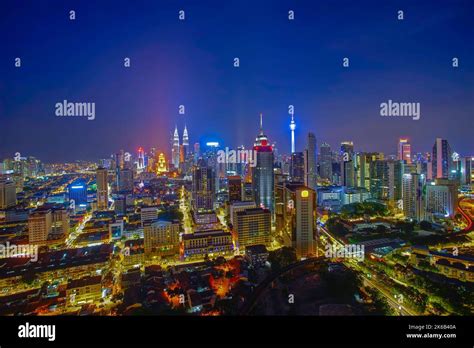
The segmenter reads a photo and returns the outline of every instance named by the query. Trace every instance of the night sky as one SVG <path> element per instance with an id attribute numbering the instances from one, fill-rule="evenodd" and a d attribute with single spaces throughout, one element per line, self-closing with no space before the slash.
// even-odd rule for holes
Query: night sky
<path id="1" fill-rule="evenodd" d="M 48 1 L 0 0 L 0 158 L 13 157 L 15 152 L 36 157 L 46 162 L 72 161 L 77 159 L 94 160 L 107 157 L 121 149 L 134 152 L 140 145 L 148 149 L 153 146 L 169 154 L 169 137 L 177 122 L 181 132 L 186 121 L 191 143 L 218 140 L 225 146 L 251 145 L 258 131 L 259 113 L 264 114 L 264 128 L 271 141 L 276 141 L 280 153 L 290 153 L 288 104 L 295 105 L 297 152 L 304 149 L 306 132 L 315 132 L 319 144 L 324 140 L 334 147 L 344 140 L 354 140 L 356 150 L 395 153 L 398 138 L 405 135 L 411 138 L 413 152 L 429 152 L 437 136 L 448 139 L 453 149 L 463 155 L 474 155 L 472 136 L 474 119 L 474 0 L 444 0 L 419 1 L 309 0 L 224 0 Z M 380 117 L 380 103 L 389 101 L 421 102 L 421 119 Z M 75 102 L 96 102 L 96 120 L 55 116 L 55 104 L 64 100 Z M 350 57 L 350 68 L 342 68 L 343 57 Z M 177 114 L 180 103 L 186 106 L 186 116 Z M 178 21 L 178 12 L 185 9 L 186 21 Z M 22 58 L 22 68 L 14 68 L 15 57 Z M 398 9 L 404 10 L 405 20 L 397 21 Z M 69 10 L 76 10 L 76 21 L 69 21 Z M 124 57 L 131 57 L 131 68 L 124 68 Z M 240 68 L 233 68 L 233 57 L 240 57 Z M 452 68 L 452 57 L 459 57 L 459 68 Z M 295 10 L 295 21 L 288 21 L 289 9 Z"/>

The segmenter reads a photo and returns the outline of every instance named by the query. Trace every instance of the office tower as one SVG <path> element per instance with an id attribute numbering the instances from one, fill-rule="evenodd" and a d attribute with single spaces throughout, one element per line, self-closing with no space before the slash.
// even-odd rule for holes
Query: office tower
<path id="1" fill-rule="evenodd" d="M 207 164 L 204 160 L 200 159 L 197 164 L 198 165 L 193 166 L 192 173 L 192 202 L 194 210 L 212 210 L 214 205 L 215 185 L 215 173 L 213 168 Z"/>
<path id="2" fill-rule="evenodd" d="M 472 170 L 472 158 L 470 157 L 463 157 L 459 159 L 458 164 L 458 168 L 460 183 L 462 185 L 467 185 L 471 184 L 472 180 L 471 174 Z"/>
<path id="3" fill-rule="evenodd" d="M 305 180 L 305 165 L 304 154 L 301 152 L 294 152 L 291 156 L 290 177 L 292 182 L 298 182 L 303 183 Z"/>
<path id="4" fill-rule="evenodd" d="M 5 180 L 3 179 L 1 180 L 0 181 L 0 210 L 2 210 L 7 209 L 16 205 L 17 203 L 16 186 L 14 182 L 9 180 Z"/>
<path id="5" fill-rule="evenodd" d="M 158 208 L 156 207 L 142 207 L 140 213 L 141 221 L 141 225 L 143 226 L 147 224 L 157 220 L 158 218 Z"/>
<path id="6" fill-rule="evenodd" d="M 70 219 L 67 210 L 63 208 L 58 208 L 56 207 L 51 209 L 51 235 L 57 235 L 56 239 L 63 237 L 67 237 L 69 235 Z"/>
<path id="7" fill-rule="evenodd" d="M 243 195 L 242 200 L 245 201 L 250 201 L 255 203 L 254 194 L 253 184 L 250 182 L 243 182 L 243 192 L 242 190 Z"/>
<path id="8" fill-rule="evenodd" d="M 130 169 L 124 169 L 119 171 L 117 175 L 117 189 L 118 193 L 122 193 L 124 194 L 129 193 L 133 193 L 134 186 L 133 171 Z"/>
<path id="9" fill-rule="evenodd" d="M 426 185 L 426 215 L 432 218 L 433 216 L 454 218 L 458 203 L 458 186 L 455 180 L 441 179 L 437 179 L 430 184 Z"/>
<path id="10" fill-rule="evenodd" d="M 139 147 L 138 152 L 138 153 L 137 172 L 140 173 L 144 170 L 145 166 L 145 156 L 144 151 L 142 147 Z"/>
<path id="11" fill-rule="evenodd" d="M 423 187 L 425 183 L 424 175 L 416 173 L 404 173 L 403 176 L 402 186 L 403 188 L 403 210 L 406 217 L 419 221 L 423 220 L 425 217 L 423 190 Z"/>
<path id="12" fill-rule="evenodd" d="M 171 222 L 159 220 L 144 226 L 144 247 L 145 255 L 150 256 L 151 254 L 164 256 L 178 254 L 179 250 L 180 236 L 179 238 L 180 230 L 180 226 L 178 221 Z"/>
<path id="13" fill-rule="evenodd" d="M 258 207 L 266 208 L 273 212 L 274 175 L 273 177 L 273 149 L 269 144 L 267 136 L 263 132 L 263 117 L 260 113 L 260 130 L 259 134 L 256 138 L 254 145 L 254 150 L 256 153 L 256 166 L 252 170 L 252 182 L 255 201 Z"/>
<path id="14" fill-rule="evenodd" d="M 398 154 L 397 159 L 401 161 L 405 161 L 405 163 L 410 164 L 412 163 L 411 152 L 411 144 L 410 144 L 408 139 L 406 138 L 401 138 L 399 139 L 398 148 Z"/>
<path id="15" fill-rule="evenodd" d="M 206 255 L 212 258 L 219 256 L 233 255 L 234 249 L 232 233 L 221 230 L 204 230 L 196 232 L 182 235 L 182 257 L 184 260 L 193 259 L 198 259 L 202 260 Z"/>
<path id="16" fill-rule="evenodd" d="M 294 133 L 296 126 L 294 119 L 294 115 L 292 113 L 291 118 L 290 126 L 291 134 L 291 153 L 292 155 L 295 151 L 295 133 Z"/>
<path id="17" fill-rule="evenodd" d="M 432 157 L 433 175 L 434 178 L 442 178 L 447 179 L 450 177 L 451 171 L 453 167 L 452 153 L 451 148 L 447 140 L 440 138 L 436 138 L 432 153 L 433 153 Z"/>
<path id="18" fill-rule="evenodd" d="M 97 194 L 97 202 L 98 210 L 107 210 L 108 206 L 108 173 L 107 169 L 100 167 L 99 167 L 96 172 Z"/>
<path id="19" fill-rule="evenodd" d="M 402 189 L 403 181 L 404 167 L 405 165 L 403 161 L 398 161 L 388 160 L 388 200 L 393 202 L 397 202 L 402 199 L 403 195 Z"/>
<path id="20" fill-rule="evenodd" d="M 256 208 L 251 209 L 247 209 L 236 213 L 236 220 L 233 225 L 235 233 L 235 238 L 241 252 L 248 246 L 262 244 L 266 246 L 270 246 L 271 222 L 271 213 L 269 209 Z"/>
<path id="21" fill-rule="evenodd" d="M 238 153 L 242 154 L 239 161 L 238 160 L 235 167 L 236 169 L 236 174 L 240 176 L 242 178 L 244 178 L 246 174 L 246 163 L 249 162 L 247 158 L 242 158 L 244 157 L 243 153 L 244 154 L 245 147 L 242 145 L 237 148 L 237 153 Z"/>
<path id="22" fill-rule="evenodd" d="M 229 176 L 227 177 L 228 185 L 228 200 L 229 202 L 242 201 L 242 181 L 241 176 L 237 175 L 235 176 Z"/>
<path id="23" fill-rule="evenodd" d="M 52 229 L 52 213 L 50 209 L 37 211 L 31 213 L 28 219 L 28 239 L 30 244 L 41 244 L 47 241 Z"/>
<path id="24" fill-rule="evenodd" d="M 256 208 L 256 206 L 255 202 L 251 201 L 243 201 L 239 202 L 234 202 L 230 204 L 229 212 L 231 225 L 234 225 L 236 218 L 236 214 L 241 211 L 248 209 Z"/>
<path id="25" fill-rule="evenodd" d="M 355 186 L 355 177 L 353 157 L 354 153 L 354 147 L 353 143 L 349 141 L 341 142 L 340 153 L 340 185 L 348 187 L 352 187 Z"/>
<path id="26" fill-rule="evenodd" d="M 305 153 L 305 184 L 312 189 L 316 189 L 317 174 L 316 167 L 317 160 L 316 143 L 316 137 L 312 132 L 308 133 L 306 150 Z"/>
<path id="27" fill-rule="evenodd" d="M 77 180 L 68 186 L 68 192 L 69 202 L 74 201 L 75 208 L 76 207 L 85 207 L 87 204 L 87 185 L 85 181 L 83 180 Z"/>
<path id="28" fill-rule="evenodd" d="M 307 257 L 314 253 L 315 249 L 314 234 L 316 227 L 315 221 L 316 217 L 316 191 L 312 190 L 300 183 L 284 183 L 276 185 L 275 203 L 276 225 L 276 230 L 283 239 L 285 245 L 295 248 L 298 258 Z"/>
<path id="29" fill-rule="evenodd" d="M 332 180 L 332 156 L 331 149 L 330 145 L 326 143 L 322 143 L 320 149 L 320 161 L 319 163 L 320 177 L 327 180 Z"/>
<path id="30" fill-rule="evenodd" d="M 351 158 L 354 152 L 354 145 L 352 141 L 344 141 L 342 143 L 341 141 L 340 153 L 343 157 L 346 152 L 349 156 L 347 157 Z"/>
<path id="31" fill-rule="evenodd" d="M 194 164 L 196 164 L 201 156 L 200 149 L 200 145 L 199 143 L 195 143 L 194 146 Z"/>
<path id="32" fill-rule="evenodd" d="M 116 215 L 121 216 L 125 215 L 126 213 L 126 198 L 125 196 L 121 196 L 121 197 L 115 199 L 114 204 L 114 210 Z"/>
<path id="33" fill-rule="evenodd" d="M 179 169 L 180 155 L 180 144 L 178 130 L 176 125 L 175 128 L 172 143 L 172 164 L 175 169 Z"/>

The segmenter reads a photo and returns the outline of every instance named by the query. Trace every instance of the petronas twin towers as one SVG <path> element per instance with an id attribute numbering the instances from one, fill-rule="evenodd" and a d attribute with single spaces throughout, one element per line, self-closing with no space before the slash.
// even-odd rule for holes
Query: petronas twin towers
<path id="1" fill-rule="evenodd" d="M 188 133 L 186 125 L 185 125 L 183 133 L 182 144 L 181 146 L 180 141 L 177 124 L 175 127 L 172 143 L 172 165 L 177 169 L 179 168 L 180 162 L 184 162 L 184 159 L 188 151 L 189 147 L 189 140 Z"/>

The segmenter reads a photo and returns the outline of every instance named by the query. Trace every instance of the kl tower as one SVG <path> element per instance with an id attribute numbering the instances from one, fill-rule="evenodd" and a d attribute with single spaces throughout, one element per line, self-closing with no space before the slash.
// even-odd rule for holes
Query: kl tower
<path id="1" fill-rule="evenodd" d="M 295 133 L 294 133 L 296 126 L 294 119 L 294 115 L 292 113 L 291 118 L 290 126 L 291 134 L 291 153 L 294 153 L 295 151 Z"/>

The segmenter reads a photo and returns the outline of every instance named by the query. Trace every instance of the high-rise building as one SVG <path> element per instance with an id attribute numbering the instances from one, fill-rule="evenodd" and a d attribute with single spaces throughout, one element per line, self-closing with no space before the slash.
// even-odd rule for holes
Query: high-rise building
<path id="1" fill-rule="evenodd" d="M 247 209 L 236 213 L 236 220 L 233 225 L 235 233 L 235 239 L 240 250 L 244 250 L 248 246 L 262 244 L 266 246 L 270 246 L 271 222 L 271 213 L 269 209 L 256 208 L 252 209 Z"/>
<path id="2" fill-rule="evenodd" d="M 399 139 L 398 148 L 398 154 L 397 159 L 400 161 L 405 161 L 405 163 L 410 164 L 412 163 L 411 150 L 411 144 L 409 143 L 409 139 L 405 138 L 401 138 Z"/>
<path id="3" fill-rule="evenodd" d="M 308 133 L 306 150 L 305 153 L 305 185 L 312 189 L 316 189 L 317 175 L 317 170 L 316 165 L 317 161 L 316 138 L 312 132 Z"/>
<path id="4" fill-rule="evenodd" d="M 458 203 L 458 186 L 455 180 L 441 179 L 436 179 L 435 182 L 431 182 L 431 184 L 426 185 L 426 212 L 427 216 L 432 217 L 437 215 L 443 217 L 454 218 Z"/>
<path id="5" fill-rule="evenodd" d="M 320 149 L 320 156 L 319 167 L 320 177 L 324 179 L 331 180 L 332 180 L 332 154 L 330 145 L 326 143 L 322 143 Z"/>
<path id="6" fill-rule="evenodd" d="M 172 145 L 172 164 L 175 169 L 179 169 L 180 157 L 180 144 L 178 131 L 177 126 L 175 126 L 174 135 L 173 134 Z"/>
<path id="7" fill-rule="evenodd" d="M 204 160 L 200 159 L 196 165 L 192 169 L 192 205 L 195 210 L 212 210 L 214 205 L 215 187 L 215 173 L 213 168 L 207 164 Z"/>
<path id="8" fill-rule="evenodd" d="M 183 141 L 184 157 L 185 157 L 190 153 L 189 148 L 189 140 L 188 133 L 186 125 L 185 125 L 183 133 Z"/>
<path id="9" fill-rule="evenodd" d="M 254 193 L 254 198 L 257 205 L 259 207 L 270 209 L 273 212 L 274 181 L 273 164 L 273 147 L 269 144 L 267 136 L 263 132 L 263 117 L 260 113 L 260 130 L 259 134 L 256 138 L 254 146 L 254 150 L 256 153 L 256 166 L 252 170 L 252 185 Z"/>
<path id="10" fill-rule="evenodd" d="M 155 221 L 158 219 L 158 209 L 155 205 L 155 207 L 142 207 L 140 213 L 142 226 Z"/>
<path id="11" fill-rule="evenodd" d="M 298 182 L 303 183 L 305 180 L 305 157 L 303 153 L 301 152 L 294 152 L 291 156 L 290 177 L 292 182 Z"/>
<path id="12" fill-rule="evenodd" d="M 234 175 L 236 176 L 229 176 L 227 177 L 228 187 L 228 200 L 229 202 L 242 201 L 242 178 L 238 175 Z"/>
<path id="13" fill-rule="evenodd" d="M 123 169 L 118 171 L 117 178 L 117 191 L 124 194 L 133 192 L 134 185 L 133 172 L 131 169 Z"/>
<path id="14" fill-rule="evenodd" d="M 355 175 L 353 158 L 354 154 L 354 147 L 353 142 L 347 141 L 341 142 L 340 153 L 340 183 L 342 186 L 351 187 L 355 186 Z"/>
<path id="15" fill-rule="evenodd" d="M 194 163 L 196 164 L 201 156 L 200 145 L 199 143 L 195 143 L 194 146 Z"/>
<path id="16" fill-rule="evenodd" d="M 180 226 L 178 221 L 173 222 L 160 220 L 144 226 L 144 247 L 145 255 L 149 256 L 151 254 L 164 256 L 165 255 L 179 254 L 180 232 Z"/>
<path id="17" fill-rule="evenodd" d="M 432 155 L 433 177 L 436 178 L 442 178 L 447 179 L 450 177 L 453 166 L 452 153 L 451 148 L 447 140 L 441 138 L 437 138 L 433 147 Z"/>
<path id="18" fill-rule="evenodd" d="M 122 196 L 117 198 L 116 198 L 114 202 L 114 209 L 115 213 L 119 216 L 121 216 L 125 215 L 127 210 L 126 207 L 126 196 Z"/>
<path id="19" fill-rule="evenodd" d="M 108 173 L 107 169 L 100 167 L 99 167 L 96 172 L 97 194 L 97 202 L 98 210 L 107 210 L 108 206 Z"/>
<path id="20" fill-rule="evenodd" d="M 72 184 L 68 185 L 68 190 L 69 202 L 74 201 L 74 204 L 76 208 L 82 207 L 86 207 L 87 203 L 87 185 L 85 181 L 80 179 L 73 182 Z"/>
<path id="21" fill-rule="evenodd" d="M 28 238 L 30 244 L 41 244 L 47 241 L 52 229 L 52 212 L 48 209 L 44 209 L 46 210 L 35 211 L 31 213 L 28 219 Z"/>
<path id="22" fill-rule="evenodd" d="M 2 210 L 7 209 L 16 205 L 17 203 L 16 186 L 14 182 L 13 181 L 5 180 L 0 180 L 0 210 Z"/>
<path id="23" fill-rule="evenodd" d="M 231 225 L 234 225 L 236 218 L 236 214 L 241 211 L 248 209 L 256 208 L 256 206 L 255 202 L 251 201 L 243 201 L 239 202 L 234 202 L 230 204 L 229 212 Z"/>
<path id="24" fill-rule="evenodd" d="M 472 168 L 473 170 L 472 161 L 473 163 L 472 157 L 461 157 L 458 162 L 458 168 L 460 183 L 462 185 L 467 185 L 471 184 L 472 180 Z"/>
<path id="25" fill-rule="evenodd" d="M 316 191 L 312 190 L 301 183 L 283 183 L 276 186 L 276 205 L 275 209 L 276 217 L 276 230 L 283 239 L 285 245 L 295 248 L 298 258 L 308 257 L 315 252 L 315 244 L 314 235 L 316 228 Z"/>
<path id="26" fill-rule="evenodd" d="M 69 215 L 67 210 L 61 207 L 54 207 L 51 211 L 51 234 L 57 236 L 55 239 L 67 237 L 69 234 L 70 222 Z"/>
<path id="27" fill-rule="evenodd" d="M 425 209 L 423 191 L 423 187 L 425 183 L 425 179 L 424 175 L 413 172 L 403 174 L 402 184 L 403 190 L 403 210 L 406 217 L 419 221 L 423 220 L 425 217 Z"/>

